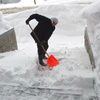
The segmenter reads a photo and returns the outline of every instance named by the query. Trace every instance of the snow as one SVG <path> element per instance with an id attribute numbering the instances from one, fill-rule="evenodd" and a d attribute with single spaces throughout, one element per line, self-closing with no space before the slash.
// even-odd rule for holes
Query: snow
<path id="1" fill-rule="evenodd" d="M 99 89 L 98 87 L 100 84 L 100 45 L 99 47 L 100 41 L 100 1 L 99 1 L 95 3 L 94 3 L 83 9 L 81 13 L 83 18 L 87 20 L 88 33 L 90 38 L 90 42 L 91 42 L 94 55 L 96 68 L 95 70 L 96 76 L 96 87 L 97 91 L 100 91 L 100 87 Z M 99 93 L 99 98 L 100 96 L 100 92 Z"/>
<path id="2" fill-rule="evenodd" d="M 3 18 L 2 20 L 2 12 L 0 12 L 0 34 L 4 33 L 5 32 L 11 28 L 11 27 L 7 22 L 7 20 L 6 22 Z"/>
<path id="3" fill-rule="evenodd" d="M 85 4 L 94 2 L 97 0 L 82 0 L 84 1 L 80 0 L 36 0 L 36 5 L 34 4 L 34 0 L 22 0 L 18 3 L 4 4 L 0 4 L 0 9 L 5 8 L 9 8 L 18 7 L 22 7 L 20 8 L 25 7 L 29 7 L 41 5 L 55 4 L 61 4 L 64 3 L 62 4 L 67 3 L 87 3 Z"/>
<path id="4" fill-rule="evenodd" d="M 2 34 L 3 30 L 5 32 L 8 28 L 6 30 L 5 26 L 14 27 L 16 34 L 18 45 L 18 50 L 9 52 L 3 53 L 0 54 L 0 84 L 3 85 L 24 86 L 28 87 L 32 86 L 37 87 L 45 87 L 61 89 L 69 89 L 76 90 L 78 93 L 78 90 L 83 92 L 83 94 L 84 98 L 88 98 L 89 96 L 93 96 L 95 95 L 94 91 L 93 84 L 95 77 L 96 77 L 92 71 L 92 68 L 90 63 L 89 58 L 84 46 L 84 33 L 86 22 L 86 21 L 81 18 L 79 12 L 83 13 L 85 12 L 84 7 L 87 7 L 87 9 L 85 8 L 88 12 L 92 12 L 91 7 L 94 7 L 94 4 L 89 6 L 87 6 L 88 1 L 89 2 L 93 2 L 96 0 L 85 0 L 81 2 L 80 0 L 60 0 L 49 0 L 43 1 L 45 0 L 37 0 L 37 5 L 41 5 L 39 7 L 34 9 L 12 14 L 0 14 L 0 29 Z M 57 59 L 60 59 L 60 63 L 58 66 L 54 67 L 51 71 L 47 70 L 43 71 L 39 71 L 37 68 L 38 57 L 37 56 L 37 49 L 36 45 L 34 41 L 30 35 L 31 29 L 25 24 L 25 20 L 33 13 L 38 13 L 46 16 L 50 18 L 56 16 L 59 20 L 59 22 L 52 36 L 49 41 L 49 47 L 48 51 L 49 55 L 53 54 Z M 0 7 L 2 8 L 17 7 L 22 7 L 29 6 L 37 6 L 33 4 L 32 5 L 33 0 L 28 0 L 28 4 L 26 0 L 21 0 L 21 2 L 16 4 L 9 4 L 5 5 L 1 4 Z M 33 20 L 30 23 L 34 29 L 35 25 L 36 27 L 37 21 Z M 87 4 L 74 4 L 77 3 L 82 3 L 84 2 Z M 95 9 L 95 10 L 99 11 L 99 7 Z M 13 96 L 9 97 L 9 98 L 13 100 Z M 2 100 L 6 100 L 7 97 L 6 97 Z M 89 28 L 91 28 L 92 24 L 91 24 Z M 94 28 L 98 30 L 98 27 Z M 95 5 L 99 5 L 98 3 Z M 95 22 L 93 22 L 94 26 Z M 54 3 L 59 2 L 56 4 Z M 94 31 L 98 32 L 97 30 Z M 24 99 L 24 97 L 21 98 Z M 32 100 L 32 98 L 29 99 Z"/>

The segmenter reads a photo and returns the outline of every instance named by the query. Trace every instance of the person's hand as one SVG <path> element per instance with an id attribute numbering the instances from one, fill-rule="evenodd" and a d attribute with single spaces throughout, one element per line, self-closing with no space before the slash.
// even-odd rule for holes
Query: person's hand
<path id="1" fill-rule="evenodd" d="M 27 18 L 26 22 L 27 26 L 29 24 L 29 20 Z"/>
<path id="2" fill-rule="evenodd" d="M 47 41 L 43 40 L 38 43 L 42 45 Z"/>
<path id="3" fill-rule="evenodd" d="M 46 41 L 44 40 L 42 40 L 41 43 L 42 44 L 46 43 Z"/>

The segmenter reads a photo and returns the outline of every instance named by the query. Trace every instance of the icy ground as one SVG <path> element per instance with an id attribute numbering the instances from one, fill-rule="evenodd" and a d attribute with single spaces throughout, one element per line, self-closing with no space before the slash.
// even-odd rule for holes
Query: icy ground
<path id="1" fill-rule="evenodd" d="M 23 100 L 21 99 L 28 100 L 26 99 L 30 100 L 34 99 L 35 100 L 73 100 L 96 100 L 94 99 L 89 99 L 91 98 L 95 98 L 91 96 L 95 96 L 93 84 L 93 75 L 87 54 L 84 48 L 79 48 L 69 49 L 63 48 L 66 49 L 61 51 L 63 52 L 52 52 L 52 54 L 54 54 L 56 58 L 60 59 L 60 65 L 54 68 L 53 70 L 49 71 L 50 70 L 38 71 L 37 69 L 32 67 L 32 69 L 27 70 L 26 75 L 24 74 L 19 75 L 11 77 L 12 76 L 10 72 L 2 73 L 4 75 L 0 75 L 3 78 L 7 77 L 6 78 L 8 82 L 6 83 L 8 84 L 9 82 L 9 81 L 13 80 L 14 77 L 16 77 L 19 79 L 23 78 L 21 79 L 28 81 L 29 81 L 30 78 L 31 85 L 32 83 L 31 87 L 27 86 L 26 87 L 21 84 L 23 83 L 24 85 L 24 82 L 20 83 L 20 85 L 16 86 L 16 85 L 1 85 L 0 88 L 0 98 L 2 98 L 2 100 Z M 63 66 L 61 65 L 66 62 L 68 62 Z M 16 71 L 20 70 L 21 69 L 16 69 Z M 81 53 L 81 55 L 77 55 L 80 53 Z M 80 63 L 78 65 L 78 62 L 82 62 Z M 33 84 L 32 82 L 33 79 Z M 35 67 L 37 67 L 36 65 Z M 59 55 L 61 56 L 58 56 Z M 4 76 L 6 77 L 3 77 Z M 24 78 L 26 79 L 23 79 Z M 43 88 L 44 87 L 46 88 Z"/>
<path id="2" fill-rule="evenodd" d="M 8 53 L 5 53 L 5 57 L 4 56 L 4 54 L 0 54 L 2 56 L 1 60 L 3 60 L 3 58 L 7 59 L 6 60 L 5 64 L 10 63 L 6 61 L 13 57 L 12 62 L 15 63 L 17 64 L 17 65 L 13 66 L 12 65 L 6 66 L 0 66 L 2 67 L 1 70 L 0 78 L 2 81 L 2 77 L 4 82 L 1 83 L 1 95 L 2 100 L 6 100 L 8 98 L 11 100 L 21 100 L 23 99 L 28 100 L 26 99 L 33 100 L 31 99 L 37 100 L 41 100 L 39 99 L 46 100 L 93 100 L 89 98 L 94 98 L 96 95 L 94 89 L 94 77 L 88 56 L 88 55 L 84 47 L 81 47 L 80 48 L 80 43 L 76 43 L 74 40 L 72 43 L 75 47 L 77 44 L 77 47 L 69 48 L 65 46 L 67 45 L 66 43 L 68 43 L 68 38 L 66 42 L 65 45 L 62 41 L 62 44 L 56 44 L 56 50 L 52 48 L 55 48 L 55 44 L 53 44 L 50 51 L 49 54 L 53 54 L 60 62 L 60 65 L 55 67 L 54 68 L 54 69 L 49 71 L 49 70 L 40 71 L 37 69 L 37 65 L 34 65 L 33 61 L 32 52 L 34 55 L 33 49 L 31 45 L 25 48 L 18 51 L 13 52 L 8 55 Z M 16 61 L 16 59 L 21 59 L 22 62 L 25 61 L 23 65 L 19 65 L 20 63 L 18 65 L 19 60 Z M 78 41 L 82 40 L 83 36 L 78 36 L 80 37 L 76 37 L 77 42 Z M 56 36 L 58 40 L 62 38 L 60 37 L 58 37 Z M 37 61 L 37 57 L 35 57 L 36 62 Z M 71 40 L 72 39 L 73 41 L 73 37 L 69 39 Z M 61 45 L 62 45 L 63 43 L 63 49 Z M 35 87 L 35 89 L 33 88 L 31 87 Z M 58 89 L 62 89 L 62 93 L 61 90 Z M 21 71 L 22 69 L 23 71 L 23 72 Z M 65 38 L 66 40 L 66 35 Z M 12 74 L 11 72 L 12 69 Z M 82 42 L 81 45 L 82 46 Z M 28 51 L 28 55 L 27 53 Z M 9 66 L 9 70 L 8 68 Z M 40 86 L 40 90 L 39 88 Z M 58 92 L 59 90 L 59 94 Z"/>

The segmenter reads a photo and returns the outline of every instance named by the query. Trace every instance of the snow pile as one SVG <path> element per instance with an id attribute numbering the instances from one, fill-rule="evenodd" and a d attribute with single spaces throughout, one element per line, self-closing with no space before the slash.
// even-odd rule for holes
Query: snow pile
<path id="1" fill-rule="evenodd" d="M 4 5 L 6 4 L 0 4 L 0 9 L 7 8 L 19 7 L 17 8 L 22 7 L 32 7 L 42 5 L 55 4 L 60 4 L 73 3 L 80 3 L 82 4 L 87 3 L 85 4 L 91 3 L 97 1 L 95 0 L 87 0 L 89 1 L 85 0 L 81 1 L 83 0 L 36 0 L 36 5 L 34 4 L 34 0 L 22 0 L 18 3 L 8 4 Z"/>
<path id="2" fill-rule="evenodd" d="M 82 13 L 83 19 L 84 17 L 87 21 L 88 32 L 90 39 L 94 55 L 95 59 L 96 69 L 95 70 L 97 75 L 96 80 L 97 78 L 96 82 L 98 91 L 100 91 L 100 89 L 98 88 L 100 84 L 100 1 L 99 1 L 95 3 L 94 3 L 83 9 Z"/>
<path id="3" fill-rule="evenodd" d="M 8 22 L 3 19 L 2 16 L 3 15 L 1 11 L 0 12 L 0 35 L 10 29 L 11 27 L 8 23 Z"/>
<path id="4" fill-rule="evenodd" d="M 63 4 L 59 4 L 59 8 L 58 5 L 44 5 L 32 10 L 26 11 L 22 11 L 24 12 L 8 15 L 6 15 L 5 18 L 10 24 L 11 25 L 13 25 L 15 29 L 15 30 L 17 33 L 17 35 L 20 35 L 26 37 L 26 35 L 29 36 L 27 33 L 29 33 L 31 31 L 29 27 L 27 27 L 26 23 L 25 25 L 25 21 L 31 14 L 38 13 L 44 15 L 50 18 L 53 17 L 57 16 L 57 17 L 59 20 L 59 24 L 58 24 L 56 29 L 55 32 L 55 33 L 60 34 L 64 34 L 68 36 L 78 36 L 83 35 L 84 27 L 85 24 L 82 18 L 80 18 L 78 12 L 80 12 L 81 9 L 85 7 L 85 5 L 76 5 L 72 4 L 74 5 Z M 35 20 L 30 22 L 33 27 L 34 28 L 37 22 Z M 20 22 L 21 23 L 17 23 L 16 25 L 16 21 Z M 78 27 L 83 26 L 80 28 Z M 49 10 L 49 14 L 48 12 Z"/>
<path id="5" fill-rule="evenodd" d="M 44 2 L 44 4 L 49 4 L 47 3 L 53 4 L 66 3 L 77 3 L 75 4 L 79 3 L 82 4 L 86 3 L 86 4 L 95 2 L 97 0 L 87 0 L 89 1 L 85 0 L 43 0 L 47 2 Z"/>

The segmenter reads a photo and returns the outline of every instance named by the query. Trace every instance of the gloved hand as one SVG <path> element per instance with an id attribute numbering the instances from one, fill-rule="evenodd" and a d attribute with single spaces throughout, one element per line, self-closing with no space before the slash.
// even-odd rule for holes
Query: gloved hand
<path id="1" fill-rule="evenodd" d="M 42 39 L 41 44 L 43 44 L 47 41 L 43 40 Z"/>
<path id="2" fill-rule="evenodd" d="M 27 18 L 26 23 L 27 24 L 29 24 L 29 20 Z"/>
<path id="3" fill-rule="evenodd" d="M 38 43 L 43 45 L 46 41 L 44 40 L 43 40 Z"/>

